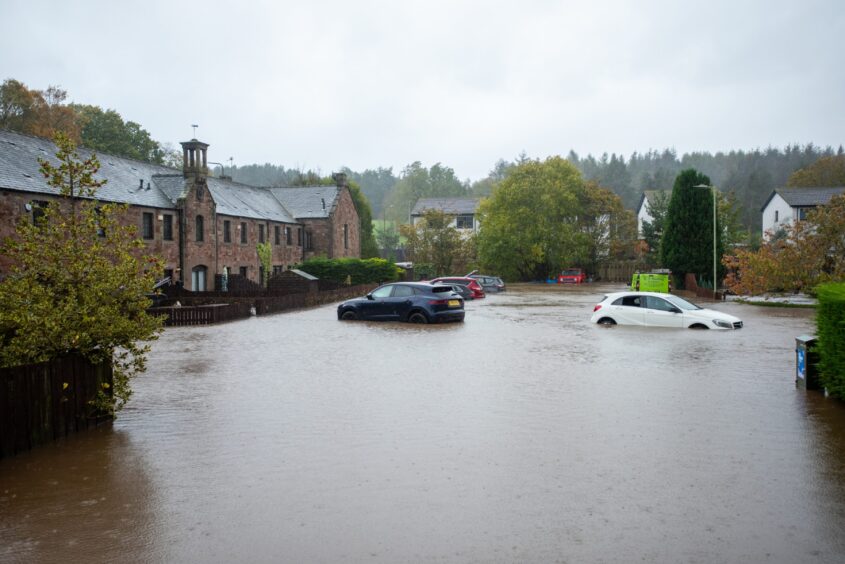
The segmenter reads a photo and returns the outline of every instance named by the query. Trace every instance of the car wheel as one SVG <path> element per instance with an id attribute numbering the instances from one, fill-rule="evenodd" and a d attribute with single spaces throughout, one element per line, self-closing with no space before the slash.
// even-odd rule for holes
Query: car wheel
<path id="1" fill-rule="evenodd" d="M 346 310 L 341 316 L 341 319 L 346 321 L 353 320 L 357 320 L 358 318 L 358 314 L 354 311 L 350 310 Z"/>
<path id="2" fill-rule="evenodd" d="M 710 328 L 705 325 L 696 323 L 697 324 L 694 324 L 689 327 L 690 329 L 703 330 L 707 330 Z"/>
<path id="3" fill-rule="evenodd" d="M 427 316 L 421 312 L 414 312 L 409 316 L 408 320 L 410 323 L 421 324 L 427 324 L 428 320 Z"/>
<path id="4" fill-rule="evenodd" d="M 598 325 L 610 326 L 618 324 L 613 319 L 609 318 L 603 318 L 598 321 Z"/>

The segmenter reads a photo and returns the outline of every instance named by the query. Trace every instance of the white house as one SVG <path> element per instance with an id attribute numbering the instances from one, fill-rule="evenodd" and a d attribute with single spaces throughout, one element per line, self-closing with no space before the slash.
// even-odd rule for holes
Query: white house
<path id="1" fill-rule="evenodd" d="M 671 195 L 671 191 L 649 190 L 645 190 L 642 195 L 637 210 L 637 219 L 638 237 L 643 238 L 643 223 L 653 221 L 653 218 L 649 212 L 649 207 L 654 201 L 658 194 L 665 194 L 668 199 Z"/>
<path id="2" fill-rule="evenodd" d="M 479 224 L 477 217 L 477 211 L 480 200 L 476 198 L 426 198 L 418 200 L 411 212 L 411 224 L 416 225 L 422 218 L 425 212 L 431 210 L 436 210 L 453 217 L 451 225 L 460 231 L 467 233 L 478 232 Z"/>
<path id="3" fill-rule="evenodd" d="M 817 188 L 783 188 L 774 190 L 761 208 L 762 216 L 762 229 L 764 238 L 795 221 L 805 219 L 807 212 L 818 206 L 826 205 L 832 197 L 845 193 L 845 187 L 819 187 Z"/>

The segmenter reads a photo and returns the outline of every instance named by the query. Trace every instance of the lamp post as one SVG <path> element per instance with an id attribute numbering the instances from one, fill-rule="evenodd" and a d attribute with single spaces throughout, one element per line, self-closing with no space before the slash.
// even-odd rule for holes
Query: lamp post
<path id="1" fill-rule="evenodd" d="M 693 186 L 694 188 L 707 189 L 712 190 L 713 198 L 713 276 L 712 280 L 713 286 L 713 299 L 715 300 L 716 296 L 717 280 L 717 239 L 716 224 L 717 220 L 716 209 L 716 190 L 714 186 L 701 184 Z"/>

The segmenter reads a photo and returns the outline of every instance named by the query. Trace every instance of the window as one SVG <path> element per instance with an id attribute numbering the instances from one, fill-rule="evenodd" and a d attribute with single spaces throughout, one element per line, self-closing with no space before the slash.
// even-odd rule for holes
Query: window
<path id="1" fill-rule="evenodd" d="M 274 264 L 272 272 L 274 276 L 275 275 L 282 274 L 284 271 L 284 266 L 282 265 L 275 265 Z"/>
<path id="2" fill-rule="evenodd" d="M 307 250 L 313 250 L 313 237 L 311 232 L 306 232 L 305 235 L 305 246 Z"/>
<path id="3" fill-rule="evenodd" d="M 349 247 L 349 237 L 348 224 L 344 224 L 343 228 L 344 248 L 344 249 L 348 249 Z"/>
<path id="4" fill-rule="evenodd" d="M 224 243 L 231 243 L 231 222 L 228 220 L 224 220 L 223 225 L 223 237 Z"/>
<path id="5" fill-rule="evenodd" d="M 278 226 L 274 226 L 274 244 L 276 245 L 280 245 L 281 243 L 281 231 L 280 226 L 276 225 Z"/>
<path id="6" fill-rule="evenodd" d="M 413 287 L 405 286 L 398 285 L 394 286 L 394 290 L 392 296 L 393 297 L 406 297 L 414 295 Z"/>
<path id="7" fill-rule="evenodd" d="M 775 210 L 775 213 L 774 220 L 776 224 L 779 220 L 779 210 Z"/>
<path id="8" fill-rule="evenodd" d="M 173 269 L 165 269 L 164 272 L 164 278 L 166 279 L 170 278 L 170 284 L 176 283 L 175 282 L 174 277 L 174 273 Z"/>
<path id="9" fill-rule="evenodd" d="M 105 237 L 106 233 L 105 234 L 105 230 L 100 223 L 99 219 L 97 219 L 97 223 L 98 225 L 97 229 L 97 233 L 99 237 Z M 102 213 L 101 208 L 97 207 L 95 209 L 95 215 L 99 218 L 99 217 Z"/>
<path id="10" fill-rule="evenodd" d="M 641 296 L 637 295 L 635 296 L 625 296 L 614 301 L 612 305 L 619 305 L 631 307 L 641 307 Z"/>
<path id="11" fill-rule="evenodd" d="M 292 235 L 291 228 L 286 226 L 285 229 L 285 235 L 286 243 L 288 246 L 292 245 Z"/>
<path id="12" fill-rule="evenodd" d="M 807 215 L 811 208 L 803 207 L 797 209 L 798 216 L 798 220 L 802 221 L 806 219 Z"/>
<path id="13" fill-rule="evenodd" d="M 458 215 L 456 218 L 456 229 L 473 229 L 474 225 L 474 220 L 473 215 Z"/>
<path id="14" fill-rule="evenodd" d="M 196 236 L 195 240 L 198 242 L 204 241 L 204 219 L 202 215 L 196 215 Z"/>
<path id="15" fill-rule="evenodd" d="M 668 312 L 677 311 L 678 308 L 661 298 L 656 297 L 652 296 L 644 296 L 646 299 L 646 308 L 651 309 Z"/>
<path id="16" fill-rule="evenodd" d="M 173 240 L 173 216 L 169 214 L 163 214 L 163 239 L 168 241 Z"/>
<path id="17" fill-rule="evenodd" d="M 240 225 L 240 242 L 245 245 L 248 241 L 247 236 L 247 226 L 246 222 L 241 222 Z"/>
<path id="18" fill-rule="evenodd" d="M 34 225 L 38 225 L 38 224 L 45 215 L 45 210 L 48 206 L 48 202 L 44 201 L 37 201 L 33 200 L 30 203 L 32 213 L 33 223 Z"/>
<path id="19" fill-rule="evenodd" d="M 247 278 L 248 274 L 248 267 L 246 266 L 243 266 L 239 267 L 239 273 L 241 277 Z"/>
<path id="20" fill-rule="evenodd" d="M 142 215 L 142 235 L 144 239 L 154 239 L 154 227 L 153 222 L 154 218 L 153 213 L 145 212 Z"/>
<path id="21" fill-rule="evenodd" d="M 297 232 L 297 243 L 298 247 L 303 245 L 303 229 L 298 227 Z"/>
<path id="22" fill-rule="evenodd" d="M 260 224 L 258 225 L 259 233 L 259 243 L 264 243 L 265 241 L 265 226 L 264 224 Z"/>
<path id="23" fill-rule="evenodd" d="M 207 268 L 201 265 L 193 268 L 192 271 L 192 291 L 199 292 L 206 291 L 206 286 Z"/>
<path id="24" fill-rule="evenodd" d="M 389 297 L 391 292 L 394 286 L 384 286 L 372 292 L 372 296 L 375 298 L 382 299 Z"/>

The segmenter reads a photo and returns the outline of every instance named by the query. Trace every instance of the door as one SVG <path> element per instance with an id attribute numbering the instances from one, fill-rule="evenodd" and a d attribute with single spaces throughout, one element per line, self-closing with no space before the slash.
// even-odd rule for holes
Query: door
<path id="1" fill-rule="evenodd" d="M 392 305 L 389 300 L 393 289 L 393 285 L 388 285 L 375 289 L 369 296 L 366 302 L 363 302 L 360 307 L 363 319 L 389 319 L 392 314 Z"/>
<path id="2" fill-rule="evenodd" d="M 206 291 L 206 282 L 207 268 L 204 266 L 197 266 L 192 269 L 192 283 L 191 290 L 197 292 Z"/>
<path id="3" fill-rule="evenodd" d="M 644 296 L 638 295 L 630 295 L 621 297 L 613 302 L 610 307 L 611 315 L 616 321 L 619 324 L 643 325 L 645 323 L 644 306 Z"/>
<path id="4" fill-rule="evenodd" d="M 646 299 L 645 316 L 645 321 L 648 326 L 669 327 L 683 327 L 683 315 L 677 307 L 670 303 L 665 299 L 653 296 L 642 296 Z"/>
<path id="5" fill-rule="evenodd" d="M 388 298 L 391 306 L 391 311 L 389 315 L 389 319 L 398 319 L 396 320 L 406 319 L 409 312 L 413 304 L 412 298 L 414 295 L 414 290 L 411 286 L 395 285 L 390 298 Z"/>

